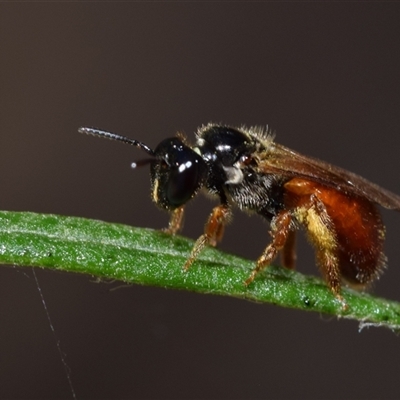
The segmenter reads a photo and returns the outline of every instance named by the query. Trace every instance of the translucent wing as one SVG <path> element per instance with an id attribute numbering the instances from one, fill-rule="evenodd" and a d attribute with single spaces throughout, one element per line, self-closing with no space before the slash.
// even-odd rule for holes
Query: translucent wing
<path id="1" fill-rule="evenodd" d="M 270 173 L 290 177 L 301 177 L 333 187 L 341 191 L 365 197 L 371 201 L 380 205 L 386 208 L 400 211 L 400 196 L 399 196 L 372 183 L 358 175 L 314 158 L 304 156 L 281 145 L 275 143 L 271 143 L 267 151 L 257 155 L 258 163 L 258 172 L 262 174 Z"/>

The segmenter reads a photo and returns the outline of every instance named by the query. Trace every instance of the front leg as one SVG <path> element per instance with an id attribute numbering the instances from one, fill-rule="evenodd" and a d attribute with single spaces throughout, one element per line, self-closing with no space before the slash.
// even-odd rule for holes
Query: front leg
<path id="1" fill-rule="evenodd" d="M 162 230 L 166 233 L 169 234 L 174 235 L 180 231 L 182 230 L 183 226 L 184 206 L 181 206 L 172 211 L 169 223 L 168 228 Z"/>
<path id="2" fill-rule="evenodd" d="M 184 266 L 184 270 L 188 270 L 192 264 L 196 259 L 205 246 L 210 245 L 215 247 L 222 238 L 224 233 L 224 228 L 231 215 L 230 207 L 226 204 L 220 204 L 213 209 L 205 226 L 204 234 L 199 237 L 196 242 L 193 248 L 190 256 L 186 262 Z"/>

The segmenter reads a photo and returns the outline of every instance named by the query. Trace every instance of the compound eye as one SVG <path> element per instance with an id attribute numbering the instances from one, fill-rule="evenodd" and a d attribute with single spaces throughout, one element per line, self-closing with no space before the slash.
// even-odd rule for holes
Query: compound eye
<path id="1" fill-rule="evenodd" d="M 178 207 L 186 203 L 193 195 L 199 186 L 202 179 L 201 168 L 198 160 L 194 159 L 192 160 L 185 160 L 179 163 L 173 168 L 171 168 L 168 181 L 166 183 L 166 196 L 168 203 L 176 207 Z"/>
<path id="2" fill-rule="evenodd" d="M 160 143 L 155 150 L 157 161 L 152 165 L 151 172 L 153 185 L 153 200 L 160 206 L 169 210 L 174 209 L 183 205 L 193 197 L 196 192 L 203 183 L 206 168 L 205 163 L 201 156 L 189 147 L 183 144 L 182 141 L 176 138 L 167 139 Z"/>

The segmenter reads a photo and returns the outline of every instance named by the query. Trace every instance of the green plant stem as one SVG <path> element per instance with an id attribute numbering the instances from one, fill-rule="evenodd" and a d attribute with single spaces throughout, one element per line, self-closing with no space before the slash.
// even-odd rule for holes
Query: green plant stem
<path id="1" fill-rule="evenodd" d="M 254 261 L 250 261 L 210 248 L 204 250 L 187 273 L 181 269 L 189 255 L 194 242 L 179 236 L 172 237 L 159 231 L 137 228 L 81 218 L 23 212 L 14 212 L 2 211 L 0 215 L 0 263 L 22 266 L 35 266 L 71 272 L 79 272 L 105 279 L 115 279 L 125 282 L 187 290 L 209 294 L 225 295 L 260 302 L 264 302 L 287 307 L 319 312 L 357 320 L 367 325 L 385 326 L 396 330 L 400 328 L 400 304 L 343 288 L 343 296 L 348 306 L 347 310 L 338 302 L 322 280 L 277 267 L 269 267 L 265 272 L 261 273 L 253 283 L 247 287 L 243 283 L 254 266 Z"/>

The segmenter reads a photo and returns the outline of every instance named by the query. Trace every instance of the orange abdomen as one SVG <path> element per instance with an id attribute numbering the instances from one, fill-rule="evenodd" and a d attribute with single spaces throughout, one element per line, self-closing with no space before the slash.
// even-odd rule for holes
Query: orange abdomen
<path id="1" fill-rule="evenodd" d="M 375 205 L 366 199 L 347 195 L 330 188 L 323 187 L 318 192 L 318 196 L 325 205 L 328 214 L 332 221 L 337 240 L 337 256 L 339 260 L 339 267 L 342 277 L 351 284 L 366 284 L 373 280 L 383 270 L 385 263 L 385 258 L 383 254 L 383 246 L 385 231 L 381 217 Z"/>
<path id="2" fill-rule="evenodd" d="M 364 198 L 350 194 L 341 192 L 333 188 L 314 182 L 295 177 L 284 186 L 287 190 L 286 202 L 289 207 L 310 207 L 313 203 L 313 197 L 323 203 L 330 220 L 329 229 L 336 239 L 336 247 L 333 251 L 338 260 L 338 267 L 342 278 L 349 283 L 355 285 L 366 285 L 379 275 L 385 265 L 385 257 L 383 253 L 383 246 L 385 231 L 380 215 L 375 204 Z M 314 246 L 319 246 L 318 240 L 314 240 Z"/>

